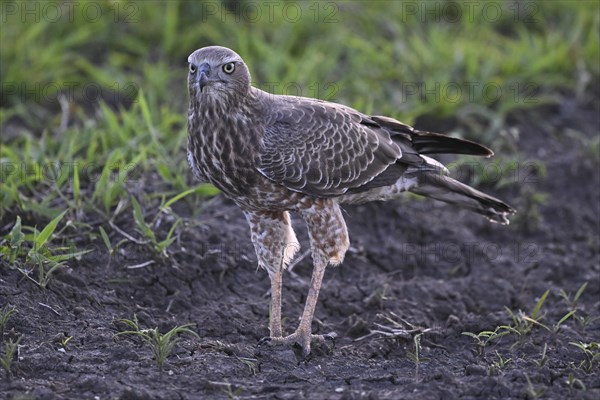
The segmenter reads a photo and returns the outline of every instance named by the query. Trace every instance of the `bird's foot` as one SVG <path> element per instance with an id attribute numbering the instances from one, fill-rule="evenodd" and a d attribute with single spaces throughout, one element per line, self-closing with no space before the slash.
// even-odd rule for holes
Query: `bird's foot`
<path id="1" fill-rule="evenodd" d="M 312 334 L 309 332 L 303 332 L 298 330 L 290 335 L 283 337 L 284 336 L 270 337 L 265 337 L 259 340 L 258 345 L 259 347 L 266 344 L 273 345 L 299 345 L 302 349 L 302 354 L 305 360 L 308 359 L 311 352 L 311 343 L 324 343 L 329 339 L 332 343 L 332 350 L 335 345 L 335 339 L 337 335 L 334 331 L 327 334 L 319 335 Z"/>

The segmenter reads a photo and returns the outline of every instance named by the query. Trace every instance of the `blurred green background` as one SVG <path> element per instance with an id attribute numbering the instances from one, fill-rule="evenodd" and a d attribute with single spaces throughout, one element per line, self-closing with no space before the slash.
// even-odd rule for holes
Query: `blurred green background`
<path id="1" fill-rule="evenodd" d="M 145 223 L 152 231 L 160 213 L 174 213 L 171 206 L 185 200 L 194 209 L 215 190 L 190 179 L 185 157 L 187 93 L 186 89 L 187 57 L 194 49 L 210 45 L 228 46 L 238 52 L 248 64 L 256 86 L 275 93 L 297 94 L 345 103 L 367 113 L 388 115 L 409 123 L 425 124 L 433 120 L 449 126 L 454 134 L 474 138 L 492 146 L 505 126 L 506 117 L 511 110 L 595 96 L 600 74 L 599 34 L 600 18 L 598 1 L 492 1 L 488 2 L 348 1 L 308 1 L 300 3 L 280 1 L 80 1 L 76 2 L 1 1 L 0 110 L 1 147 L 0 234 L 6 234 L 18 215 L 28 226 L 39 226 L 68 209 L 71 222 L 95 237 L 102 222 L 134 214 L 135 204 L 140 203 L 145 214 L 136 223 L 143 234 Z"/>

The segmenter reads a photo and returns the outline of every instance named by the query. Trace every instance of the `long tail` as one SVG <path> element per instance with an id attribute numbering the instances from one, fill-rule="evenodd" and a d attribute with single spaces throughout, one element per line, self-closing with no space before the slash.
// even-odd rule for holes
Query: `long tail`
<path id="1" fill-rule="evenodd" d="M 438 172 L 431 171 L 418 174 L 418 184 L 409 189 L 411 192 L 458 206 L 473 211 L 482 215 L 489 219 L 490 221 L 502 224 L 509 224 L 508 216 L 516 212 L 512 207 L 497 199 Z"/>

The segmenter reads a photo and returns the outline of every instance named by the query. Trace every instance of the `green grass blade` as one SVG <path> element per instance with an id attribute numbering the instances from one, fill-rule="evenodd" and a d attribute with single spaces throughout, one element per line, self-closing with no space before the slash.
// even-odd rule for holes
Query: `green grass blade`
<path id="1" fill-rule="evenodd" d="M 79 171 L 79 167 L 78 163 L 74 163 L 73 176 L 73 197 L 75 201 L 75 205 L 76 204 L 78 208 L 80 204 L 80 186 Z"/>
<path id="2" fill-rule="evenodd" d="M 213 185 L 208 183 L 204 183 L 199 185 L 194 189 L 199 196 L 204 197 L 210 197 L 215 196 L 220 193 L 220 190 Z"/>
<path id="3" fill-rule="evenodd" d="M 100 234 L 105 245 L 109 251 L 110 254 L 114 253 L 113 252 L 113 248 L 109 238 L 106 232 L 101 225 L 99 228 Z"/>
<path id="4" fill-rule="evenodd" d="M 140 230 L 143 235 L 154 242 L 157 240 L 154 233 L 147 224 L 144 219 L 140 204 L 139 203 L 136 198 L 132 196 L 131 200 L 133 208 L 133 214 L 136 224 Z"/>
<path id="5" fill-rule="evenodd" d="M 35 239 L 34 244 L 36 249 L 41 249 L 45 244 L 54 232 L 58 224 L 64 216 L 68 210 L 65 210 L 51 221 L 46 226 Z"/>
<path id="6" fill-rule="evenodd" d="M 80 258 L 80 257 L 93 251 L 95 251 L 92 249 L 86 249 L 88 250 L 83 250 L 75 252 L 72 252 L 65 254 L 54 255 L 47 258 L 55 262 L 60 262 L 76 258 Z"/>
<path id="7" fill-rule="evenodd" d="M 151 114 L 146 98 L 141 88 L 138 96 L 138 100 L 143 119 L 147 126 L 151 134 L 153 141 L 156 141 L 156 133 Z"/>
<path id="8" fill-rule="evenodd" d="M 557 323 L 555 327 L 557 329 L 568 319 L 576 313 L 576 310 L 572 310 L 560 319 Z"/>
<path id="9" fill-rule="evenodd" d="M 10 249 L 9 264 L 13 265 L 20 251 L 21 245 L 24 239 L 24 234 L 22 233 L 22 229 L 20 216 L 17 217 L 15 224 L 11 230 L 9 234 L 10 242 Z"/>
<path id="10" fill-rule="evenodd" d="M 577 291 L 573 300 L 574 304 L 577 304 L 578 301 L 581 296 L 587 287 L 588 283 L 589 282 L 585 282 Z"/>
<path id="11" fill-rule="evenodd" d="M 550 289 L 548 289 L 541 297 L 538 301 L 532 313 L 531 319 L 537 320 L 539 312 L 540 312 L 542 306 L 550 292 Z"/>
<path id="12" fill-rule="evenodd" d="M 180 193 L 173 197 L 165 203 L 163 207 L 165 208 L 169 207 L 176 202 L 181 199 L 197 191 L 197 188 L 192 188 Z"/>

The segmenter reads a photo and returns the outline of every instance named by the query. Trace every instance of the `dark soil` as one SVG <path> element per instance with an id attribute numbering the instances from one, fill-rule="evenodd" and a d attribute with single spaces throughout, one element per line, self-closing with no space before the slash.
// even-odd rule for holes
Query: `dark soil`
<path id="1" fill-rule="evenodd" d="M 41 289 L 4 263 L 0 271 L 0 306 L 8 303 L 18 308 L 7 323 L 5 337 L 23 335 L 12 378 L 0 378 L 1 398 L 73 399 L 322 398 L 343 399 L 374 398 L 401 399 L 600 398 L 600 372 L 597 363 L 586 363 L 585 353 L 570 343 L 600 342 L 600 273 L 599 250 L 600 181 L 598 147 L 592 145 L 600 130 L 598 100 L 591 104 L 552 106 L 514 113 L 508 123 L 520 131 L 517 145 L 525 160 L 538 160 L 547 167 L 547 176 L 531 171 L 531 162 L 521 162 L 517 182 L 500 189 L 485 188 L 520 210 L 510 227 L 491 224 L 478 216 L 429 201 L 409 199 L 346 208 L 352 246 L 342 266 L 328 269 L 312 327 L 319 332 L 335 331 L 340 335 L 333 350 L 316 346 L 309 361 L 300 361 L 294 348 L 257 347 L 257 341 L 268 333 L 269 281 L 265 272 L 257 269 L 245 219 L 233 204 L 221 197 L 214 198 L 196 218 L 189 217 L 168 259 L 156 257 L 146 247 L 127 242 L 110 258 L 100 238 L 82 247 L 96 250 L 54 276 L 47 289 Z M 114 321 L 135 315 L 143 328 L 158 327 L 163 333 L 178 325 L 195 322 L 200 339 L 183 335 L 160 373 L 149 347 L 135 337 L 114 335 L 126 327 Z M 284 329 L 291 334 L 302 309 L 311 272 L 310 257 L 305 257 L 284 278 Z M 512 332 L 481 347 L 463 331 L 477 333 L 515 324 L 505 308 L 531 316 L 538 299 L 549 288 L 550 292 L 537 318 L 549 329 L 534 324 L 529 333 Z M 586 282 L 590 282 L 575 307 L 576 313 L 555 331 L 555 324 L 572 309 L 558 292 L 574 294 Z M 415 336 L 420 333 L 421 350 L 418 368 L 414 360 Z M 305 226 L 295 223 L 304 250 L 308 248 Z M 121 229 L 134 231 L 133 221 L 120 221 Z M 535 203 L 538 193 L 548 193 L 544 204 Z M 128 268 L 150 260 L 156 263 L 140 268 Z M 114 231 L 109 234 L 115 242 L 124 238 Z M 63 349 L 61 337 L 73 337 Z M 181 205 L 178 214 L 193 215 Z M 545 345 L 547 359 L 542 362 Z"/>

